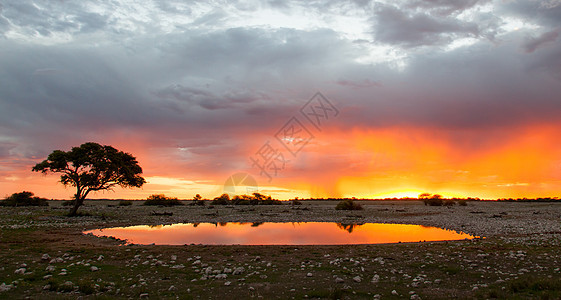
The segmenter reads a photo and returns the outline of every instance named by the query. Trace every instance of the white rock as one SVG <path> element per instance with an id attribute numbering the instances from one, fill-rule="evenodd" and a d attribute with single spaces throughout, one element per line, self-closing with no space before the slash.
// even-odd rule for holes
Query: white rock
<path id="1" fill-rule="evenodd" d="M 43 254 L 41 258 L 43 260 L 49 260 L 50 258 L 49 254 Z"/>
<path id="2" fill-rule="evenodd" d="M 311 273 L 307 273 L 307 277 L 311 277 L 314 275 Z"/>
<path id="3" fill-rule="evenodd" d="M 398 292 L 396 290 L 392 290 L 391 294 L 394 295 L 398 295 Z"/>
<path id="4" fill-rule="evenodd" d="M 176 261 L 177 260 L 177 256 L 175 255 L 171 255 L 171 261 Z"/>
<path id="5" fill-rule="evenodd" d="M 45 271 L 48 272 L 54 272 L 56 268 L 55 267 L 55 266 L 50 265 L 46 267 Z"/>
<path id="6" fill-rule="evenodd" d="M 345 280 L 339 277 L 336 277 L 335 280 L 336 283 L 343 283 L 344 281 Z"/>
<path id="7" fill-rule="evenodd" d="M 353 276 L 353 281 L 358 282 L 356 283 L 360 283 L 362 280 L 360 276 L 355 276 L 354 278 Z"/>
<path id="8" fill-rule="evenodd" d="M 168 291 L 174 291 L 178 289 L 176 287 L 172 285 L 172 286 L 169 287 Z"/>
<path id="9" fill-rule="evenodd" d="M 0 292 L 8 291 L 14 287 L 14 286 L 10 284 L 11 285 L 5 285 L 7 284 L 4 283 L 0 284 Z"/>
<path id="10" fill-rule="evenodd" d="M 226 286 L 230 286 L 231 284 L 231 282 L 229 281 L 227 281 L 223 284 Z"/>
<path id="11" fill-rule="evenodd" d="M 100 270 L 99 269 L 99 268 L 95 266 L 91 266 L 90 270 L 93 272 Z"/>
<path id="12" fill-rule="evenodd" d="M 374 283 L 378 283 L 380 279 L 380 276 L 377 274 L 375 274 L 372 279 L 371 282 Z"/>
<path id="13" fill-rule="evenodd" d="M 105 256 L 101 255 L 97 258 L 97 261 L 100 261 L 104 259 L 104 257 Z"/>
<path id="14" fill-rule="evenodd" d="M 180 265 L 175 265 L 170 268 L 174 269 L 182 269 L 186 267 L 182 264 L 178 264 Z"/>
<path id="15" fill-rule="evenodd" d="M 22 275 L 26 272 L 26 269 L 24 268 L 20 268 L 14 271 L 16 272 L 13 273 L 17 274 Z"/>

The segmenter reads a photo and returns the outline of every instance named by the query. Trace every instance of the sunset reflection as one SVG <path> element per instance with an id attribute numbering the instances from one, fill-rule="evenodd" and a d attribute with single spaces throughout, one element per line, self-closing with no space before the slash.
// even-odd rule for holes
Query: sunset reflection
<path id="1" fill-rule="evenodd" d="M 213 223 L 189 223 L 153 226 L 144 225 L 91 230 L 83 233 L 91 233 L 97 236 L 110 236 L 128 241 L 128 243 L 139 244 L 177 245 L 192 244 L 227 245 L 329 245 L 352 244 L 374 244 L 408 242 L 436 241 L 470 239 L 475 238 L 469 234 L 433 227 L 417 225 L 368 223 L 362 225 L 313 222 L 306 222 L 302 223 L 222 223 L 218 226 Z"/>

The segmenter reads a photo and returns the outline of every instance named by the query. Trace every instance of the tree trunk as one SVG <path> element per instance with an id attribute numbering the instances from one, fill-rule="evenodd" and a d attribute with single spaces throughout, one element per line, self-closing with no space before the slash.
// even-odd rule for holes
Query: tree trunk
<path id="1" fill-rule="evenodd" d="M 84 199 L 81 199 L 77 197 L 76 196 L 74 206 L 72 207 L 70 211 L 69 216 L 75 216 L 77 215 L 77 211 L 79 207 L 83 204 Z"/>

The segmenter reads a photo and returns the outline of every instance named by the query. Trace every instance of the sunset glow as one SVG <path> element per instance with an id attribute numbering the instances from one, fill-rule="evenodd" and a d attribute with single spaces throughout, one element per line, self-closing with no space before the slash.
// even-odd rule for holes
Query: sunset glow
<path id="1" fill-rule="evenodd" d="M 473 239 L 473 236 L 463 233 L 432 227 L 428 227 L 417 225 L 393 224 L 376 224 L 372 223 L 353 225 L 347 225 L 331 223 L 305 222 L 301 223 L 225 223 L 213 224 L 209 223 L 191 224 L 179 224 L 152 226 L 145 225 L 91 230 L 84 233 L 99 236 L 111 236 L 135 244 L 180 245 L 188 244 L 247 245 L 326 245 L 349 244 L 373 244 L 390 243 Z"/>
<path id="2" fill-rule="evenodd" d="M 530 197 L 553 197 L 561 195 L 561 100 L 561 46 L 559 18 L 552 17 L 558 6 L 545 6 L 534 0 L 524 4 L 514 1 L 475 1 L 464 4 L 435 1 L 412 1 L 406 5 L 385 1 L 320 4 L 301 2 L 279 5 L 260 3 L 232 4 L 225 10 L 211 3 L 142 5 L 122 2 L 67 6 L 63 1 L 46 5 L 24 0 L 21 5 L 0 5 L 0 191 L 5 195 L 27 190 L 46 198 L 70 199 L 75 191 L 58 183 L 59 176 L 31 173 L 31 168 L 55 149 L 66 150 L 89 141 L 111 146 L 136 156 L 148 182 L 140 189 L 117 189 L 89 194 L 89 198 L 144 199 L 154 193 L 190 200 L 196 193 L 211 199 L 225 192 L 225 181 L 234 174 L 245 173 L 255 178 L 259 192 L 281 199 L 320 197 L 395 198 L 414 197 L 423 192 L 437 193 L 447 197 L 478 197 L 484 199 Z M 260 169 L 256 159 L 266 148 L 279 159 L 277 169 Z M 252 188 L 239 188 L 241 194 Z"/>

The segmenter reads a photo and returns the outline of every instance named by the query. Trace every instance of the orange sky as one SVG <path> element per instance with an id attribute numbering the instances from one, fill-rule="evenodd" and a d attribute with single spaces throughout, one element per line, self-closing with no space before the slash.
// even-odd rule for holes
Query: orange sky
<path id="1" fill-rule="evenodd" d="M 224 181 L 235 172 L 248 172 L 257 180 L 260 192 L 282 199 L 297 197 L 356 197 L 361 198 L 414 197 L 423 192 L 438 193 L 448 197 L 476 197 L 485 198 L 558 196 L 561 191 L 561 149 L 557 146 L 561 133 L 560 125 L 533 125 L 520 128 L 498 129 L 491 131 L 460 131 L 424 128 L 392 127 L 380 129 L 367 129 L 355 128 L 345 132 L 329 127 L 324 130 L 295 157 L 291 157 L 285 168 L 270 182 L 251 166 L 248 158 L 267 138 L 266 134 L 248 137 L 242 144 L 239 168 L 228 170 L 213 170 L 206 165 L 199 169 L 190 166 L 186 167 L 180 157 L 182 149 L 164 149 L 155 147 L 141 140 L 125 139 L 118 134 L 104 142 L 136 155 L 144 171 L 144 175 L 148 182 L 142 189 L 126 189 L 116 188 L 114 192 L 99 192 L 91 198 L 118 198 L 143 199 L 154 193 L 160 193 L 185 199 L 199 193 L 205 197 L 212 198 L 222 193 Z M 57 182 L 59 176 L 53 175 L 44 176 L 30 171 L 32 164 L 43 158 L 23 162 L 23 166 L 0 183 L 0 189 L 7 194 L 28 189 L 43 197 L 67 199 L 74 193 L 71 187 L 65 188 Z M 216 166 L 227 163 L 218 157 L 213 161 Z M 190 164 L 200 158 L 195 155 L 189 160 Z"/>

